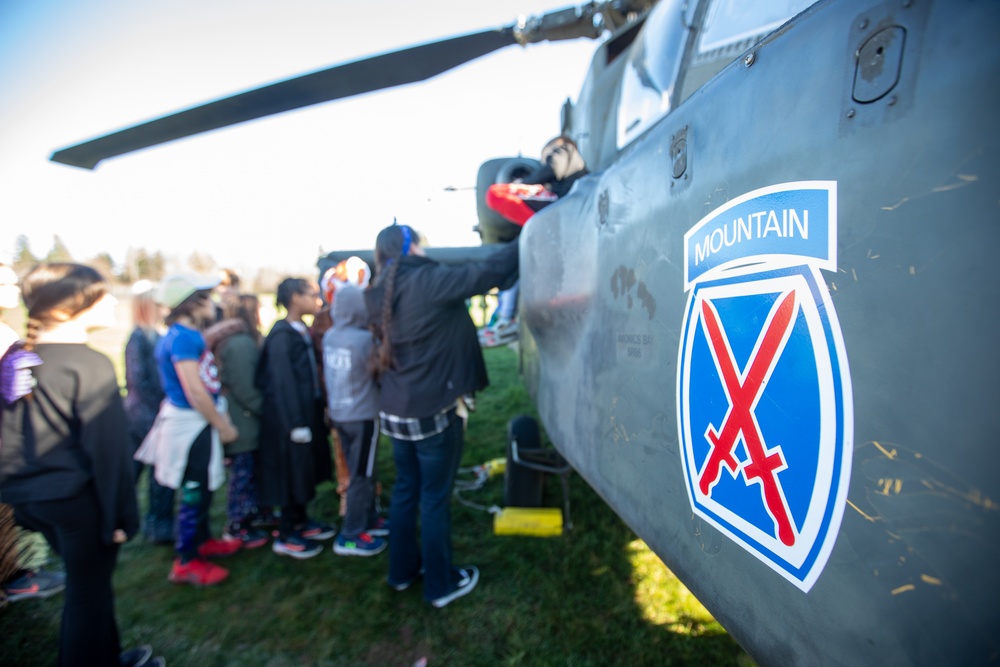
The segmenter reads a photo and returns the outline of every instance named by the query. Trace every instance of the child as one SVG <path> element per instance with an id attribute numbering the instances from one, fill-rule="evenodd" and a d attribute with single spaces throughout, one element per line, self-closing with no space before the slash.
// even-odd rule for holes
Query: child
<path id="1" fill-rule="evenodd" d="M 206 342 L 218 361 L 223 395 L 227 398 L 230 417 L 239 432 L 239 437 L 223 447 L 230 462 L 230 475 L 227 499 L 227 522 L 226 535 L 241 540 L 245 549 L 261 547 L 268 542 L 268 534 L 252 525 L 258 513 L 259 505 L 256 476 L 260 428 L 259 423 L 264 399 L 254 383 L 254 376 L 260 353 L 261 336 L 260 331 L 259 299 L 251 294 L 229 294 L 221 300 L 223 319 L 205 331 Z"/>
<path id="2" fill-rule="evenodd" d="M 367 312 L 361 291 L 353 285 L 345 285 L 338 290 L 333 303 L 333 326 L 323 336 L 323 356 L 329 415 L 340 437 L 350 477 L 348 488 L 347 510 L 342 529 L 334 545 L 334 552 L 339 555 L 373 556 L 387 547 L 385 540 L 370 534 L 367 529 L 375 527 L 377 519 L 375 507 L 375 469 L 376 447 L 379 435 L 376 421 L 378 416 L 378 391 L 368 363 L 374 346 L 371 333 L 367 328 Z"/>
<path id="3" fill-rule="evenodd" d="M 260 441 L 261 475 L 259 482 L 260 498 L 265 507 L 281 507 L 279 534 L 271 546 L 275 553 L 303 560 L 318 555 L 323 548 L 315 540 L 331 539 L 336 533 L 335 527 L 309 518 L 306 512 L 307 504 L 314 498 L 316 484 L 332 477 L 332 464 L 328 442 L 324 431 L 322 396 L 317 362 L 304 316 L 315 316 L 322 304 L 317 283 L 299 278 L 287 278 L 278 285 L 276 303 L 287 310 L 287 317 L 276 322 L 265 340 L 254 380 L 264 396 Z"/>
<path id="4" fill-rule="evenodd" d="M 25 341 L 13 345 L 0 361 L 0 424 L 3 446 L 0 450 L 0 491 L 20 524 L 41 533 L 66 565 L 66 585 L 59 644 L 59 665 L 163 665 L 161 658 L 150 661 L 147 650 L 137 649 L 122 655 L 114 607 L 112 576 L 120 545 L 137 532 L 139 524 L 133 481 L 130 435 L 115 373 L 110 360 L 86 345 L 90 331 L 114 325 L 115 300 L 99 273 L 90 267 L 71 263 L 40 264 L 25 276 L 21 293 L 29 314 Z"/>
<path id="5" fill-rule="evenodd" d="M 65 575 L 61 572 L 44 570 L 39 567 L 48 560 L 49 550 L 43 536 L 16 526 L 13 517 L 13 510 L 8 504 L 0 504 L 0 544 L 10 544 L 10 550 L 0 551 L 0 579 L 3 583 L 0 604 L 4 596 L 8 602 L 25 599 L 48 597 L 62 591 L 65 586 Z M 3 310 L 16 308 L 20 302 L 20 292 L 17 275 L 10 266 L 0 263 L 0 316 Z M 0 319 L 0 357 L 20 339 L 12 327 Z"/>
<path id="6" fill-rule="evenodd" d="M 162 323 L 161 309 L 154 296 L 155 285 L 143 279 L 133 285 L 133 320 L 134 328 L 126 344 L 124 353 L 127 396 L 123 399 L 133 441 L 133 449 L 137 450 L 151 428 L 165 396 L 157 367 L 154 351 L 161 334 L 159 328 Z M 148 505 L 144 531 L 148 540 L 160 544 L 174 544 L 174 490 L 158 484 L 151 470 L 148 476 Z M 135 473 L 137 482 L 144 466 L 136 461 Z"/>
<path id="7" fill-rule="evenodd" d="M 371 273 L 369 265 L 355 255 L 324 271 L 320 286 L 326 307 L 316 316 L 310 329 L 316 351 L 319 357 L 321 379 L 324 373 L 323 362 L 323 336 L 332 325 L 332 305 L 337 291 L 345 285 L 353 284 L 363 290 L 368 286 Z M 339 434 L 327 418 L 334 451 L 334 458 L 338 495 L 340 500 L 339 515 L 344 518 L 347 512 L 347 493 L 351 475 L 344 454 Z M 380 485 L 376 484 L 376 499 L 380 491 Z M 325 380 L 321 380 L 322 388 L 326 388 Z"/>
<path id="8" fill-rule="evenodd" d="M 219 583 L 228 577 L 228 570 L 211 563 L 206 559 L 230 555 L 243 545 L 238 539 L 211 539 L 209 529 L 209 512 L 213 492 L 223 484 L 225 475 L 222 464 L 222 442 L 231 442 L 239 436 L 225 409 L 225 401 L 219 399 L 221 387 L 213 354 L 207 347 L 201 331 L 215 319 L 215 307 L 209 295 L 219 279 L 188 275 L 173 275 L 164 279 L 159 288 L 157 300 L 171 310 L 166 319 L 169 329 L 156 345 L 155 354 L 160 376 L 167 398 L 162 405 L 155 423 L 135 457 L 142 462 L 155 465 L 156 480 L 163 485 L 180 491 L 181 500 L 176 523 L 176 558 L 168 577 L 171 582 L 205 586 Z"/>

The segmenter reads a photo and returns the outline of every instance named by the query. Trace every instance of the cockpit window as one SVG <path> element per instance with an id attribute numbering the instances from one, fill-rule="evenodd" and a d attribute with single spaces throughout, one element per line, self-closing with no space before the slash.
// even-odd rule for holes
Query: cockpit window
<path id="1" fill-rule="evenodd" d="M 817 0 L 773 0 L 766 2 L 739 0 L 714 0 L 709 10 L 699 42 L 698 52 L 701 54 L 723 48 L 742 41 L 769 33 L 792 17 L 813 4 Z"/>
<path id="2" fill-rule="evenodd" d="M 678 104 L 746 48 L 816 2 L 818 0 L 704 0 L 710 2 L 685 79 L 684 90 L 674 94 L 692 15 L 690 0 L 661 0 L 652 10 L 629 52 L 622 76 L 619 92 L 617 123 L 617 146 L 620 150 L 670 111 L 674 101 Z"/>
<path id="3" fill-rule="evenodd" d="M 617 143 L 619 148 L 626 145 L 662 116 L 669 112 L 675 84 L 687 33 L 681 15 L 684 10 L 685 0 L 662 0 L 652 11 L 632 49 L 625 67 L 621 85 L 618 112 Z"/>

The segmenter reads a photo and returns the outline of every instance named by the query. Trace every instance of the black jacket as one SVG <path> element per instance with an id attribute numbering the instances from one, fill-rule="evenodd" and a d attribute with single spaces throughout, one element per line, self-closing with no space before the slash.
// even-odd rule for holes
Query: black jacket
<path id="1" fill-rule="evenodd" d="M 131 433 L 137 446 L 145 438 L 152 426 L 165 395 L 159 375 L 154 352 L 155 343 L 159 336 L 155 331 L 136 328 L 131 334 L 126 345 L 124 354 L 127 395 L 123 399 Z"/>
<path id="2" fill-rule="evenodd" d="M 468 312 L 466 300 L 507 282 L 518 271 L 518 246 L 515 240 L 484 260 L 458 265 L 444 265 L 424 257 L 411 255 L 401 258 L 394 284 L 390 333 L 394 365 L 382 375 L 380 411 L 401 417 L 423 418 L 432 416 L 455 402 L 458 397 L 481 390 L 488 385 L 488 378 L 475 327 Z M 370 320 L 378 330 L 381 326 L 384 283 L 379 281 L 364 294 Z"/>
<path id="3" fill-rule="evenodd" d="M 315 370 L 311 344 L 285 320 L 278 320 L 265 340 L 257 367 L 255 383 L 264 396 L 259 445 L 261 468 L 259 484 L 261 500 L 265 506 L 283 506 L 291 503 L 306 504 L 314 497 L 316 484 L 330 478 L 332 465 L 322 417 L 322 400 L 314 384 Z M 293 443 L 289 437 L 293 428 L 310 427 L 314 440 L 310 443 Z"/>
<path id="4" fill-rule="evenodd" d="M 44 362 L 31 370 L 36 383 L 29 398 L 21 398 L 10 405 L 0 398 L 2 430 L 0 453 L 0 495 L 3 501 L 12 505 L 72 498 L 88 485 L 92 485 L 101 509 L 101 539 L 111 545 L 115 529 L 123 529 L 130 538 L 138 529 L 138 510 L 134 487 L 132 448 L 126 417 L 113 367 L 108 358 L 84 344 L 37 344 L 34 351 Z"/>

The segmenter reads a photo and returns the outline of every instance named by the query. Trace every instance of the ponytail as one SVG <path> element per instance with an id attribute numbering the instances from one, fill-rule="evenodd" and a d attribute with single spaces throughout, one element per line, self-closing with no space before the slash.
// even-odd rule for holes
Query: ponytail
<path id="1" fill-rule="evenodd" d="M 24 349 L 32 350 L 40 332 L 72 318 L 91 307 L 107 294 L 108 286 L 101 274 L 91 267 L 75 263 L 61 262 L 37 265 L 24 277 L 21 290 L 28 317 Z"/>
<path id="2" fill-rule="evenodd" d="M 391 333 L 392 306 L 400 258 L 409 254 L 413 243 L 418 242 L 419 234 L 409 226 L 394 224 L 380 231 L 376 240 L 375 251 L 375 259 L 377 272 L 375 284 L 380 286 L 384 289 L 382 302 L 381 315 L 377 329 L 374 333 L 379 341 L 373 352 L 372 369 L 377 378 L 393 366 Z"/>
<path id="3" fill-rule="evenodd" d="M 384 276 L 384 288 L 380 322 L 381 335 L 380 342 L 375 349 L 375 361 L 374 366 L 375 374 L 379 377 L 392 366 L 392 345 L 391 336 L 392 304 L 396 277 L 398 272 L 399 262 L 391 262 Z"/>
<path id="4" fill-rule="evenodd" d="M 24 350 L 32 351 L 34 347 L 40 332 L 43 328 L 43 323 L 38 319 L 29 316 L 26 326 L 26 332 L 24 340 L 20 342 Z"/>
<path id="5" fill-rule="evenodd" d="M 28 318 L 24 340 L 14 344 L 0 359 L 0 392 L 7 403 L 12 403 L 23 397 L 30 397 L 34 386 L 34 380 L 30 369 L 41 364 L 42 360 L 33 351 L 41 332 L 72 318 L 91 307 L 107 294 L 107 284 L 99 272 L 89 266 L 66 262 L 37 265 L 23 278 L 21 291 Z"/>

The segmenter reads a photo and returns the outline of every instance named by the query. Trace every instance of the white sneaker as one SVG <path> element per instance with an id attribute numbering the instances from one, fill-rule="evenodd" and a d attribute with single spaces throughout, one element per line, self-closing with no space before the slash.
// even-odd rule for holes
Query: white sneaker
<path id="1" fill-rule="evenodd" d="M 459 570 L 461 577 L 455 590 L 449 594 L 433 600 L 431 604 L 436 608 L 442 608 L 452 601 L 469 593 L 476 587 L 479 579 L 479 570 L 474 566 L 468 566 Z"/>

